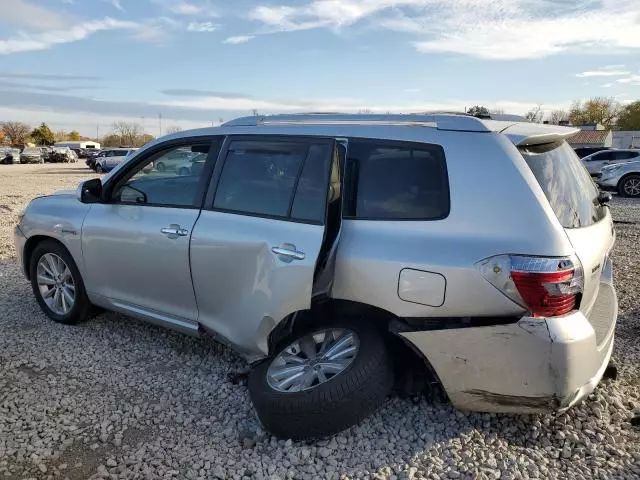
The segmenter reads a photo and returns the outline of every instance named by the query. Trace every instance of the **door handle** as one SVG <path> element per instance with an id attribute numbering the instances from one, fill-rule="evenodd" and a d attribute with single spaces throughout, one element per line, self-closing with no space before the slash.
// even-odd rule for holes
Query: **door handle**
<path id="1" fill-rule="evenodd" d="M 180 227 L 181 226 L 176 224 L 172 224 L 167 227 L 161 228 L 160 232 L 166 235 L 170 238 L 176 238 L 180 236 L 188 236 L 189 231 Z"/>
<path id="2" fill-rule="evenodd" d="M 272 247 L 272 252 L 279 256 L 282 261 L 289 262 L 293 260 L 305 260 L 305 253 L 303 252 L 297 251 L 295 245 L 285 243 L 277 247 Z"/>

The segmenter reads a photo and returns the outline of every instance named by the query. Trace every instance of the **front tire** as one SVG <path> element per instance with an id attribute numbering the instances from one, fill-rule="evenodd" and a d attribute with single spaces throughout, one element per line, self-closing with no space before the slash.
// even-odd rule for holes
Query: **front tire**
<path id="1" fill-rule="evenodd" d="M 91 306 L 80 273 L 73 259 L 67 250 L 60 244 L 52 240 L 44 240 L 36 246 L 30 258 L 30 276 L 33 292 L 43 312 L 50 318 L 56 322 L 64 324 L 75 324 L 85 320 L 90 316 Z"/>
<path id="2" fill-rule="evenodd" d="M 335 434 L 358 423 L 382 405 L 390 393 L 394 383 L 393 365 L 380 333 L 370 324 L 362 320 L 343 320 L 324 326 L 316 326 L 298 332 L 281 348 L 277 349 L 274 356 L 257 365 L 250 374 L 248 385 L 250 395 L 259 418 L 265 428 L 276 436 L 298 439 L 319 438 Z"/>
<path id="3" fill-rule="evenodd" d="M 632 174 L 625 177 L 620 181 L 618 188 L 619 194 L 625 197 L 629 197 L 633 198 L 640 197 L 640 175 L 636 174 Z"/>
<path id="4" fill-rule="evenodd" d="M 103 169 L 101 165 L 99 164 L 97 164 L 95 168 L 96 173 L 101 174 L 103 173 Z"/>

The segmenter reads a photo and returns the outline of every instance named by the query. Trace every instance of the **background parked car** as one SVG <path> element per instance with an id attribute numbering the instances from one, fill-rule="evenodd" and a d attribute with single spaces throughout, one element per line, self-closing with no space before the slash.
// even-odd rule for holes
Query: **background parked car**
<path id="1" fill-rule="evenodd" d="M 640 160 L 602 167 L 602 173 L 598 181 L 599 187 L 603 190 L 612 191 L 616 191 L 623 196 L 636 198 L 640 197 Z"/>
<path id="2" fill-rule="evenodd" d="M 0 164 L 12 164 L 21 162 L 20 150 L 15 148 L 6 148 L 1 150 L 0 151 Z"/>
<path id="3" fill-rule="evenodd" d="M 126 158 L 130 154 L 136 151 L 138 148 L 117 148 L 113 149 L 105 150 L 96 158 L 94 170 L 98 173 L 108 172 L 114 168 Z"/>
<path id="4" fill-rule="evenodd" d="M 192 152 L 185 149 L 179 149 L 169 155 L 162 158 L 162 159 L 155 163 L 155 169 L 160 172 L 169 171 L 178 171 L 178 167 L 184 165 L 190 161 L 196 155 Z"/>
<path id="5" fill-rule="evenodd" d="M 44 156 L 41 148 L 37 147 L 25 147 L 21 153 L 21 163 L 45 163 L 45 156 Z"/>
<path id="6" fill-rule="evenodd" d="M 49 153 L 47 161 L 54 163 L 71 163 L 77 161 L 77 156 L 74 151 L 67 147 L 54 147 Z"/>
<path id="7" fill-rule="evenodd" d="M 591 175 L 596 177 L 600 176 L 602 168 L 608 165 L 622 163 L 640 159 L 640 150 L 624 149 L 609 149 L 609 150 L 597 152 L 581 159 L 582 161 Z"/>
<path id="8" fill-rule="evenodd" d="M 206 154 L 201 153 L 197 154 L 185 162 L 176 166 L 175 171 L 180 175 L 193 175 L 200 174 L 201 171 L 207 158 Z"/>
<path id="9" fill-rule="evenodd" d="M 577 154 L 579 158 L 583 158 L 587 156 L 597 152 L 607 150 L 609 150 L 613 147 L 579 147 L 574 149 L 575 153 Z"/>

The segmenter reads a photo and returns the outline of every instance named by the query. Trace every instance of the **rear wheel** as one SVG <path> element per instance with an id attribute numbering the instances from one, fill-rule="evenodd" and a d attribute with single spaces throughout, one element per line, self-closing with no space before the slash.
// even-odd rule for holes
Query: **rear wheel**
<path id="1" fill-rule="evenodd" d="M 315 326 L 296 333 L 271 357 L 254 368 L 249 377 L 249 391 L 259 418 L 266 429 L 278 436 L 299 439 L 323 437 L 337 433 L 357 423 L 375 411 L 385 400 L 391 391 L 394 382 L 393 367 L 382 337 L 373 326 L 363 321 L 353 320 L 343 320 L 324 326 Z"/>
<path id="2" fill-rule="evenodd" d="M 627 197 L 640 197 L 640 175 L 636 174 L 632 174 L 627 176 L 623 178 L 619 184 L 618 189 L 620 195 Z"/>
<path id="3" fill-rule="evenodd" d="M 65 324 L 73 324 L 83 321 L 90 315 L 91 305 L 86 294 L 82 278 L 72 257 L 63 246 L 53 240 L 46 240 L 36 245 L 30 260 L 30 276 L 33 292 L 43 312 L 54 321 Z"/>
<path id="4" fill-rule="evenodd" d="M 100 164 L 96 164 L 95 171 L 100 174 L 103 173 L 103 169 L 101 165 Z"/>

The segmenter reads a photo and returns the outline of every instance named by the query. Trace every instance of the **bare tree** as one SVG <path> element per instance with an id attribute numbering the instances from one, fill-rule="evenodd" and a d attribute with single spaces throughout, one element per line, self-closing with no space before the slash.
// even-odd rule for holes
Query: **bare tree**
<path id="1" fill-rule="evenodd" d="M 27 143 L 31 130 L 30 126 L 20 122 L 3 122 L 1 125 L 2 132 L 7 141 L 13 146 L 22 146 Z"/>
<path id="2" fill-rule="evenodd" d="M 177 133 L 182 131 L 182 129 L 180 126 L 174 125 L 173 126 L 169 126 L 166 130 L 166 134 L 170 134 Z"/>
<path id="3" fill-rule="evenodd" d="M 496 108 L 494 109 L 492 109 L 489 111 L 491 115 L 504 115 L 505 113 L 504 109 Z"/>
<path id="4" fill-rule="evenodd" d="M 538 105 L 530 110 L 525 114 L 525 118 L 529 121 L 533 123 L 541 123 L 544 115 L 541 104 L 538 104 Z"/>
<path id="5" fill-rule="evenodd" d="M 554 110 L 550 113 L 549 118 L 549 123 L 552 124 L 557 125 L 561 122 L 570 120 L 569 119 L 569 114 L 567 111 L 561 109 L 555 110 Z"/>
<path id="6" fill-rule="evenodd" d="M 252 115 L 255 116 L 259 116 L 259 112 L 258 110 L 254 108 L 253 110 L 252 108 Z"/>
<path id="7" fill-rule="evenodd" d="M 139 124 L 135 122 L 127 122 L 121 121 L 119 122 L 115 122 L 112 127 L 115 134 L 120 136 L 122 146 L 134 146 L 138 143 L 144 132 L 143 127 Z"/>

